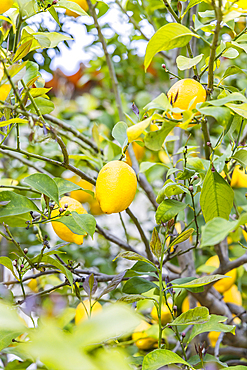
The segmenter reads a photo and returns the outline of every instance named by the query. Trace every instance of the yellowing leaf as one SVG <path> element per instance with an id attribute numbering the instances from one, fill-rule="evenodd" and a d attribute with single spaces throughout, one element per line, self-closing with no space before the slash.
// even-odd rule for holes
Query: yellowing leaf
<path id="1" fill-rule="evenodd" d="M 127 132 L 128 141 L 131 143 L 132 142 L 138 138 L 150 124 L 152 120 L 152 116 L 130 127 L 128 127 Z"/>
<path id="2" fill-rule="evenodd" d="M 2 62 L 0 65 L 0 81 L 1 81 L 4 75 L 4 68 Z"/>
<path id="3" fill-rule="evenodd" d="M 1 86 L 0 87 L 0 100 L 5 101 L 7 98 L 9 94 L 11 89 L 11 85 L 9 84 L 5 84 Z"/>

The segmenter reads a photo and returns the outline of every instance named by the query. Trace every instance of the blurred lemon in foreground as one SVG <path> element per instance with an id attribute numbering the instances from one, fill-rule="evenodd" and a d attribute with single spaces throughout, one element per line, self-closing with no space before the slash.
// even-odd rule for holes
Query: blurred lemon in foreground
<path id="1" fill-rule="evenodd" d="M 172 317 L 171 313 L 166 304 L 163 304 L 161 308 L 161 321 L 162 325 L 166 325 L 168 323 L 172 321 Z M 151 312 L 151 316 L 154 320 L 158 322 L 159 320 L 158 318 L 158 314 L 156 306 L 154 306 Z"/>
<path id="2" fill-rule="evenodd" d="M 86 300 L 82 302 L 84 303 L 78 303 L 80 304 L 76 307 L 75 320 L 75 324 L 77 325 L 81 322 L 90 317 L 90 301 L 88 300 Z M 92 300 L 91 303 L 92 306 L 91 317 L 97 315 L 101 310 L 102 312 L 102 305 L 97 301 Z"/>
<path id="3" fill-rule="evenodd" d="M 79 235 L 74 233 L 65 225 L 60 222 L 53 221 L 52 226 L 55 232 L 58 236 L 60 238 L 65 241 L 69 242 L 73 242 L 79 245 L 83 244 L 83 237 L 87 234 L 83 235 Z M 59 215 L 60 213 L 58 208 L 62 208 L 70 211 L 71 212 L 75 211 L 79 214 L 86 214 L 87 212 L 83 207 L 80 202 L 70 197 L 66 196 L 65 196 L 60 200 L 59 205 L 59 207 L 51 212 L 51 216 L 52 218 Z M 66 209 L 65 205 L 69 206 Z"/>
<path id="4" fill-rule="evenodd" d="M 229 290 L 234 283 L 236 279 L 237 275 L 236 269 L 234 269 L 226 273 L 225 275 L 230 277 L 224 278 L 218 281 L 213 285 L 216 290 L 221 293 L 225 292 L 225 291 Z M 216 268 L 218 268 L 220 264 L 219 259 L 217 255 L 211 257 L 206 261 L 205 265 L 208 266 L 212 266 Z"/>
<path id="5" fill-rule="evenodd" d="M 71 198 L 75 199 L 80 202 L 83 203 L 90 201 L 92 199 L 92 195 L 82 190 L 75 190 L 70 193 Z M 80 179 L 80 177 L 78 176 L 71 176 L 73 177 L 66 179 L 69 181 L 70 181 L 86 190 L 90 190 L 93 191 L 93 185 L 87 181 L 85 180 Z"/>
<path id="6" fill-rule="evenodd" d="M 202 85 L 195 80 L 186 78 L 188 79 L 183 79 L 176 82 L 170 89 L 167 94 L 169 101 L 173 108 L 179 108 L 183 110 L 194 109 L 198 103 L 205 102 L 206 98 L 206 91 Z M 173 117 L 176 119 L 182 118 L 182 115 L 179 113 L 173 113 Z M 193 103 L 191 103 L 193 99 Z"/>
<path id="7" fill-rule="evenodd" d="M 12 6 L 14 2 L 13 0 L 1 0 L 0 3 L 0 14 L 1 14 L 9 10 Z"/>
<path id="8" fill-rule="evenodd" d="M 78 4 L 86 13 L 88 9 L 88 5 L 86 0 L 68 0 Z M 65 13 L 66 15 L 75 17 L 75 18 L 80 16 L 80 15 L 70 10 L 66 9 L 66 13 Z"/>
<path id="9" fill-rule="evenodd" d="M 108 214 L 121 212 L 129 206 L 133 200 L 136 192 L 137 186 L 137 182 L 136 175 L 134 171 L 129 165 L 124 162 L 115 160 L 108 163 L 100 170 L 96 183 L 96 197 L 98 201 L 103 212 Z"/>
<path id="10" fill-rule="evenodd" d="M 232 176 L 231 183 L 231 187 L 240 188 L 247 188 L 247 174 L 246 174 L 244 169 L 242 169 L 241 171 L 240 166 L 236 166 L 234 169 Z"/>
<path id="11" fill-rule="evenodd" d="M 132 335 L 132 339 L 134 340 L 137 347 L 142 350 L 147 350 L 153 347 L 153 346 L 157 341 L 157 339 L 150 337 L 148 337 L 147 331 L 151 326 L 150 324 L 143 320 L 142 321 L 136 328 L 133 334 Z"/>

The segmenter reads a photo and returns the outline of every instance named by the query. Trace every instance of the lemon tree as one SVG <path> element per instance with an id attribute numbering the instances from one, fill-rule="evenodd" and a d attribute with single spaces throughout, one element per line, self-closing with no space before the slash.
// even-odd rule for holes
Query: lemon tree
<path id="1" fill-rule="evenodd" d="M 38 0 L 3 0 L 0 4 L 0 276 L 0 369 L 42 368 L 48 370 L 86 369 L 155 370 L 168 366 L 184 369 L 229 367 L 234 370 L 247 369 L 246 342 L 247 275 L 246 230 L 247 221 L 246 182 L 247 153 L 246 144 L 247 100 L 246 94 L 247 10 L 243 0 L 144 1 Z M 52 55 L 74 47 L 74 30 L 80 37 L 86 33 L 89 41 L 86 49 L 89 62 L 71 76 L 59 69 L 53 71 Z M 53 74 L 50 81 L 44 81 L 45 71 Z"/>

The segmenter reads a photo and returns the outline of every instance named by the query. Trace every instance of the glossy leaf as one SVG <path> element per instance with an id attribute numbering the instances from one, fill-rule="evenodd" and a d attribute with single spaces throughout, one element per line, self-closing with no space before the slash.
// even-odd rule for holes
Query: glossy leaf
<path id="1" fill-rule="evenodd" d="M 144 62 L 145 69 L 146 71 L 156 53 L 163 50 L 163 51 L 170 50 L 176 48 L 182 47 L 188 44 L 193 36 L 198 37 L 191 32 L 188 28 L 180 24 L 174 23 L 169 23 L 159 29 L 152 37 L 149 41 L 147 47 Z"/>
<path id="2" fill-rule="evenodd" d="M 232 157 L 233 159 L 237 160 L 242 167 L 246 168 L 247 166 L 247 150 L 241 149 L 237 151 Z"/>
<path id="3" fill-rule="evenodd" d="M 167 365 L 176 364 L 182 364 L 187 366 L 191 369 L 191 365 L 184 360 L 177 354 L 171 351 L 164 349 L 158 349 L 149 353 L 145 356 L 143 361 L 142 370 L 157 370 L 162 367 Z"/>
<path id="4" fill-rule="evenodd" d="M 42 194 L 44 194 L 49 198 L 56 202 L 57 205 L 59 205 L 59 199 L 58 188 L 54 180 L 49 177 L 48 175 L 39 173 L 35 173 L 25 178 L 24 181 L 27 184 L 32 188 L 38 191 Z"/>
<path id="5" fill-rule="evenodd" d="M 118 141 L 122 148 L 124 148 L 127 144 L 128 140 L 127 133 L 127 129 L 128 127 L 126 123 L 121 121 L 114 126 L 114 127 L 112 131 L 112 136 Z"/>
<path id="6" fill-rule="evenodd" d="M 199 287 L 202 287 L 211 283 L 227 277 L 224 275 L 209 275 L 211 276 L 206 276 L 196 279 L 193 280 L 187 283 L 181 284 L 176 284 L 172 283 L 172 287 L 175 288 L 182 288 L 187 289 Z M 170 288 L 165 288 L 168 289 Z"/>
<path id="7" fill-rule="evenodd" d="M 198 64 L 202 59 L 204 55 L 205 54 L 201 54 L 193 58 L 183 57 L 185 56 L 180 55 L 177 57 L 176 62 L 179 69 L 183 71 L 183 70 L 190 69 L 194 66 Z"/>
<path id="8" fill-rule="evenodd" d="M 17 280 L 19 280 L 14 271 L 12 260 L 10 258 L 3 256 L 1 257 L 0 258 L 0 264 L 4 266 L 9 269 Z"/>
<path id="9" fill-rule="evenodd" d="M 177 123 L 166 121 L 165 120 L 160 130 L 155 131 L 147 133 L 144 139 L 144 143 L 147 148 L 151 150 L 157 151 L 161 149 L 162 145 L 163 145 L 166 138 L 170 132 L 177 124 Z"/>
<path id="10" fill-rule="evenodd" d="M 210 319 L 209 310 L 205 307 L 197 307 L 193 309 L 191 309 L 183 313 L 168 325 L 174 326 L 183 325 L 187 325 L 202 324 L 206 322 Z"/>
<path id="11" fill-rule="evenodd" d="M 31 211 L 35 211 L 39 212 L 39 210 L 37 206 L 30 200 L 26 197 L 15 193 L 10 191 L 3 191 L 1 192 L 0 193 L 0 201 L 10 201 L 6 206 L 2 207 L 0 207 L 0 218 L 2 218 L 8 216 L 14 216 L 23 214 Z"/>
<path id="12" fill-rule="evenodd" d="M 31 48 L 33 40 L 32 39 L 23 43 L 17 50 L 15 55 L 13 59 L 13 62 L 15 62 L 25 57 L 29 52 Z"/>
<path id="13" fill-rule="evenodd" d="M 159 235 L 159 234 L 156 228 L 153 229 L 151 240 L 150 243 L 150 248 L 154 255 L 158 258 L 160 258 L 161 257 L 162 245 Z"/>
<path id="14" fill-rule="evenodd" d="M 134 252 L 128 251 L 124 251 L 126 252 L 121 252 L 117 255 L 113 261 L 114 261 L 118 258 L 124 258 L 130 260 L 142 261 L 152 265 L 155 266 L 153 263 L 144 257 Z"/>
<path id="15" fill-rule="evenodd" d="M 0 127 L 5 127 L 5 126 L 17 123 L 28 123 L 29 121 L 25 119 L 18 118 L 14 118 L 12 119 L 8 119 L 10 120 L 0 122 Z"/>
<path id="16" fill-rule="evenodd" d="M 176 237 L 172 242 L 172 243 L 169 244 L 169 248 L 170 247 L 183 242 L 187 240 L 193 233 L 195 230 L 193 228 L 189 228 L 191 229 L 188 229 L 183 232 Z"/>
<path id="17" fill-rule="evenodd" d="M 41 114 L 47 114 L 51 113 L 54 109 L 54 104 L 52 101 L 42 97 L 36 97 L 38 98 L 34 98 L 34 100 L 36 104 L 39 109 Z M 26 107 L 29 109 L 31 113 L 36 114 L 37 114 L 36 110 L 32 103 Z"/>
<path id="18" fill-rule="evenodd" d="M 175 200 L 167 199 L 160 204 L 156 212 L 156 222 L 159 224 L 163 222 L 164 223 L 170 220 L 178 214 L 179 212 L 184 210 L 187 206 L 187 204 Z"/>
<path id="19" fill-rule="evenodd" d="M 140 294 L 148 291 L 152 289 L 157 288 L 158 290 L 158 286 L 152 282 L 145 279 L 146 278 L 138 277 L 132 277 L 124 284 L 123 289 L 123 293 L 130 294 Z"/>
<path id="20" fill-rule="evenodd" d="M 96 225 L 96 221 L 94 217 L 92 215 L 88 214 L 78 214 L 75 212 L 70 212 L 72 213 L 68 216 L 63 216 L 55 220 L 56 222 L 60 222 L 65 225 L 74 233 L 80 235 L 86 235 L 87 232 L 92 238 L 93 236 L 95 231 Z"/>
<path id="21" fill-rule="evenodd" d="M 189 338 L 188 343 L 194 338 L 198 335 L 205 332 L 215 331 L 218 332 L 231 332 L 233 335 L 235 332 L 235 326 L 233 325 L 225 325 L 224 323 L 227 319 L 226 317 L 212 314 L 209 319 L 206 323 L 198 324 L 194 325 Z"/>
<path id="22" fill-rule="evenodd" d="M 228 220 L 233 204 L 234 193 L 232 189 L 228 183 L 215 171 L 214 172 L 210 169 L 209 169 L 204 180 L 203 187 L 201 192 L 200 201 L 202 212 L 206 223 L 212 219 L 216 217 L 220 217 L 224 218 Z"/>
<path id="23" fill-rule="evenodd" d="M 211 246 L 215 245 L 219 243 L 227 237 L 229 233 L 236 229 L 238 226 L 238 221 L 229 221 L 223 218 L 217 217 L 215 217 L 215 218 L 209 221 L 206 225 L 202 226 L 201 247 Z"/>

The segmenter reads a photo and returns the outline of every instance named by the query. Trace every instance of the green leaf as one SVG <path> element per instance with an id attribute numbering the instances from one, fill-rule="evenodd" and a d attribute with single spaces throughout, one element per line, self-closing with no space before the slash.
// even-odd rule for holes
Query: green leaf
<path id="1" fill-rule="evenodd" d="M 164 167 L 169 168 L 168 166 L 162 163 L 158 163 L 146 162 L 141 162 L 139 170 L 139 173 L 143 173 L 147 171 L 151 168 L 155 166 L 160 166 Z"/>
<path id="2" fill-rule="evenodd" d="M 51 15 L 53 18 L 57 23 L 61 28 L 61 26 L 59 20 L 59 18 L 57 12 L 56 12 L 54 7 L 50 7 L 48 10 Z"/>
<path id="3" fill-rule="evenodd" d="M 218 364 L 221 366 L 218 368 L 228 368 L 227 364 L 222 362 L 217 358 L 214 356 L 207 353 L 203 357 L 203 362 L 204 364 L 211 363 L 211 364 L 214 363 Z M 195 355 L 191 357 L 190 357 L 188 361 L 194 368 L 197 364 L 201 365 L 201 360 L 199 356 L 200 355 Z"/>
<path id="4" fill-rule="evenodd" d="M 232 75 L 234 75 L 240 73 L 244 73 L 247 77 L 247 75 L 243 70 L 236 66 L 232 66 L 228 67 L 226 71 L 225 71 L 223 76 L 221 80 L 221 81 L 226 78 Z M 234 48 L 233 50 L 235 50 Z"/>
<path id="5" fill-rule="evenodd" d="M 169 246 L 170 247 L 183 242 L 186 240 L 193 234 L 194 230 L 195 229 L 191 228 L 189 229 L 188 229 L 183 232 L 176 237 Z"/>
<path id="6" fill-rule="evenodd" d="M 231 158 L 235 159 L 236 160 L 240 163 L 240 165 L 246 169 L 247 165 L 247 150 L 241 149 L 237 151 Z"/>
<path id="7" fill-rule="evenodd" d="M 180 55 L 177 57 L 176 62 L 179 69 L 183 71 L 183 70 L 190 69 L 194 66 L 198 64 L 202 59 L 204 55 L 205 54 L 201 54 L 193 58 L 183 57 L 185 56 Z M 201 1 L 203 0 L 199 0 Z"/>
<path id="8" fill-rule="evenodd" d="M 29 360 L 23 361 L 25 362 L 18 360 L 13 360 L 15 361 L 8 362 L 7 367 L 6 365 L 5 370 L 23 370 L 28 368 L 33 362 L 34 361 Z"/>
<path id="9" fill-rule="evenodd" d="M 95 232 L 96 225 L 96 221 L 94 217 L 92 215 L 88 214 L 78 214 L 75 212 L 71 212 L 71 214 L 67 216 L 62 216 L 61 218 L 55 219 L 56 222 L 60 222 L 65 225 L 74 233 L 80 235 L 86 235 L 87 232 L 93 239 L 93 236 Z"/>
<path id="10" fill-rule="evenodd" d="M 198 111 L 201 113 L 206 116 L 210 116 L 214 118 L 221 126 L 226 127 L 229 122 L 232 118 L 231 110 L 229 108 L 223 107 L 217 107 L 217 109 L 214 108 L 216 107 L 204 107 L 200 108 L 199 106 Z"/>
<path id="11" fill-rule="evenodd" d="M 223 324 L 227 319 L 226 317 L 212 314 L 207 322 L 202 324 L 198 324 L 194 325 L 189 338 L 188 343 L 194 338 L 198 335 L 205 332 L 215 331 L 218 332 L 231 332 L 233 335 L 235 332 L 235 326 L 233 325 L 227 325 Z"/>
<path id="12" fill-rule="evenodd" d="M 0 192 L 0 202 L 5 201 L 10 201 L 6 206 L 2 207 L 0 207 L 0 218 L 2 218 L 8 216 L 14 216 L 23 214 L 32 211 L 40 212 L 37 206 L 30 200 L 26 197 L 15 193 L 10 191 L 4 191 Z"/>
<path id="13" fill-rule="evenodd" d="M 196 308 L 188 310 L 188 311 L 183 313 L 168 325 L 174 326 L 183 325 L 189 325 L 202 324 L 206 322 L 210 319 L 209 310 L 205 307 L 196 307 Z"/>
<path id="14" fill-rule="evenodd" d="M 152 60 L 155 54 L 162 50 L 165 51 L 170 50 L 176 48 L 182 47 L 188 44 L 193 36 L 198 38 L 198 36 L 194 34 L 186 27 L 180 24 L 176 23 L 169 23 L 159 29 L 152 37 L 149 41 L 147 46 L 144 63 L 145 71 L 146 71 Z"/>
<path id="15" fill-rule="evenodd" d="M 216 217 L 220 217 L 224 218 L 228 220 L 233 204 L 234 193 L 232 189 L 228 183 L 219 175 L 217 171 L 213 172 L 209 167 L 209 169 L 204 180 L 200 198 L 200 202 L 203 215 L 206 223 L 212 219 Z"/>
<path id="16" fill-rule="evenodd" d="M 149 299 L 151 298 L 148 298 L 139 294 L 132 294 L 130 295 L 125 295 L 118 299 L 119 302 L 124 302 L 129 304 L 140 301 L 140 300 L 144 300 Z"/>
<path id="17" fill-rule="evenodd" d="M 240 93 L 235 92 L 225 97 L 220 99 L 212 100 L 209 102 L 207 102 L 211 105 L 219 107 L 235 101 L 240 101 L 246 103 L 247 103 L 247 100 L 244 95 Z M 206 104 L 208 103 L 203 103 Z"/>
<path id="18" fill-rule="evenodd" d="M 73 288 L 73 276 L 70 270 L 69 270 L 57 260 L 53 258 L 48 255 L 43 255 L 41 261 L 40 259 L 40 255 L 37 256 L 32 259 L 33 264 L 34 263 L 41 262 L 47 263 L 55 267 L 63 273 L 67 278 L 72 288 Z"/>
<path id="19" fill-rule="evenodd" d="M 174 364 L 182 364 L 187 366 L 191 369 L 191 365 L 184 360 L 177 354 L 171 351 L 164 349 L 158 349 L 149 353 L 145 356 L 143 361 L 142 370 L 157 370 L 162 367 L 167 365 Z"/>
<path id="20" fill-rule="evenodd" d="M 118 141 L 122 148 L 124 148 L 127 144 L 128 143 L 127 130 L 128 127 L 126 123 L 121 121 L 114 126 L 114 127 L 112 131 L 112 136 Z"/>
<path id="21" fill-rule="evenodd" d="M 163 144 L 165 139 L 173 128 L 177 125 L 177 123 L 168 121 L 164 121 L 160 130 L 149 132 L 146 135 L 144 139 L 144 143 L 147 148 L 151 150 L 157 151 L 160 150 Z"/>
<path id="22" fill-rule="evenodd" d="M 17 50 L 13 59 L 13 63 L 25 57 L 29 52 L 31 48 L 33 40 L 31 39 L 21 45 Z"/>
<path id="23" fill-rule="evenodd" d="M 159 206 L 156 212 L 156 220 L 157 224 L 163 223 L 168 221 L 177 215 L 179 212 L 184 210 L 187 206 L 187 204 L 174 200 L 166 199 L 168 200 L 164 200 Z"/>
<path id="24" fill-rule="evenodd" d="M 80 187 L 80 186 L 62 178 L 53 178 L 58 188 L 58 190 L 59 196 L 60 196 L 66 193 L 70 193 L 71 191 L 78 190 L 82 190 L 91 195 L 94 197 L 94 193 L 93 191 L 84 189 Z"/>
<path id="25" fill-rule="evenodd" d="M 202 226 L 201 247 L 212 246 L 218 244 L 228 236 L 228 234 L 237 228 L 239 223 L 238 221 L 229 221 L 223 218 L 217 217 L 215 217 L 215 218 L 209 221 L 206 225 Z"/>
<path id="26" fill-rule="evenodd" d="M 9 331 L 3 330 L 1 328 L 0 333 L 0 351 L 1 351 L 5 348 L 9 346 L 12 342 L 12 340 L 16 338 L 20 335 L 25 331 L 24 327 L 22 330 Z M 13 368 L 14 370 L 17 368 Z M 24 370 L 24 368 L 21 369 Z M 26 329 L 27 331 L 27 328 Z"/>
<path id="27" fill-rule="evenodd" d="M 18 118 L 14 118 L 12 119 L 8 119 L 10 120 L 0 122 L 0 127 L 4 127 L 10 125 L 10 124 L 21 123 L 28 123 L 29 121 L 25 119 Z"/>
<path id="28" fill-rule="evenodd" d="M 153 254 L 158 258 L 162 257 L 161 256 L 162 246 L 160 238 L 158 232 L 156 228 L 154 228 L 153 231 L 150 243 L 150 248 Z"/>
<path id="29" fill-rule="evenodd" d="M 72 1 L 66 0 L 60 0 L 56 7 L 63 8 L 70 10 L 80 15 L 88 15 L 78 4 Z"/>
<path id="30" fill-rule="evenodd" d="M 48 175 L 39 173 L 36 173 L 29 176 L 24 179 L 24 182 L 29 185 L 34 189 L 38 191 L 42 194 L 44 194 L 49 198 L 56 202 L 57 205 L 59 205 L 59 199 L 58 188 L 54 180 L 49 177 Z"/>
<path id="31" fill-rule="evenodd" d="M 149 103 L 142 109 L 146 112 L 154 109 L 165 111 L 169 110 L 172 108 L 171 104 L 170 104 L 166 94 L 162 93 L 161 94 Z"/>
<path id="32" fill-rule="evenodd" d="M 38 98 L 34 98 L 34 100 L 36 104 L 39 109 L 41 114 L 47 114 L 51 113 L 54 109 L 54 104 L 52 101 L 42 97 L 36 97 Z M 32 112 L 30 113 L 37 114 L 36 110 L 32 103 L 26 107 Z"/>
<path id="33" fill-rule="evenodd" d="M 176 284 L 172 283 L 172 287 L 175 288 L 182 288 L 187 289 L 199 287 L 202 287 L 211 283 L 227 277 L 224 275 L 209 275 L 211 276 L 206 276 L 196 279 L 193 280 L 187 283 L 181 284 Z M 166 288 L 169 289 L 169 288 L 170 287 Z"/>
<path id="34" fill-rule="evenodd" d="M 148 291 L 152 289 L 157 288 L 158 290 L 158 286 L 154 283 L 149 281 L 144 278 L 140 277 L 132 277 L 125 283 L 123 289 L 123 293 L 130 294 L 140 294 Z"/>
<path id="35" fill-rule="evenodd" d="M 8 226 L 13 227 L 27 227 L 27 221 L 31 221 L 32 219 L 32 218 L 29 211 L 28 213 L 25 213 L 13 216 L 8 216 L 10 217 L 5 216 L 3 220 Z"/>
<path id="36" fill-rule="evenodd" d="M 230 104 L 226 104 L 226 106 L 233 110 L 236 113 L 240 116 L 246 119 L 247 119 L 247 103 L 240 104 L 236 104 L 228 103 Z"/>
<path id="37" fill-rule="evenodd" d="M 4 257 L 0 257 L 0 264 L 4 266 L 9 269 L 17 280 L 19 280 L 14 271 L 12 260 L 10 258 L 3 256 Z"/>
<path id="38" fill-rule="evenodd" d="M 121 252 L 115 257 L 113 261 L 114 261 L 118 258 L 124 258 L 130 260 L 135 260 L 145 262 L 155 267 L 156 268 L 155 264 L 154 264 L 150 261 L 144 257 L 134 252 L 128 251 L 124 251 L 126 252 Z"/>
<path id="39" fill-rule="evenodd" d="M 190 0 L 189 3 L 186 8 L 182 16 L 182 19 L 188 11 L 190 9 L 194 6 L 202 2 L 204 0 Z"/>

